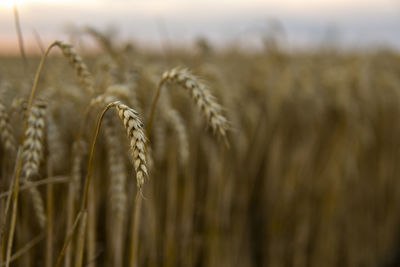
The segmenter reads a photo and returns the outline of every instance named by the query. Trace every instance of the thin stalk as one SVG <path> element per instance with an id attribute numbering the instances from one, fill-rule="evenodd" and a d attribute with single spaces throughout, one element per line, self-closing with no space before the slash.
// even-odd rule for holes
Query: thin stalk
<path id="1" fill-rule="evenodd" d="M 72 179 L 70 179 L 68 186 L 67 207 L 67 222 L 66 237 L 72 231 L 73 227 L 73 218 L 75 211 L 75 196 L 76 194 Z M 64 266 L 66 267 L 70 267 L 71 265 L 72 249 L 72 245 L 66 248 L 65 255 Z"/>
<path id="2" fill-rule="evenodd" d="M 47 210 L 46 216 L 47 214 L 46 223 L 47 221 L 46 227 L 47 231 L 46 238 L 46 267 L 50 267 L 53 266 L 53 213 L 54 201 L 53 184 L 48 182 L 46 191 L 47 195 L 46 201 L 47 207 L 46 206 Z M 51 161 L 49 161 L 48 168 L 48 176 L 51 178 L 53 173 L 51 164 L 52 165 Z"/>
<path id="3" fill-rule="evenodd" d="M 76 202 L 75 200 L 77 192 L 75 192 L 75 186 L 73 185 L 74 181 L 70 180 L 68 188 L 67 205 L 67 226 L 66 233 L 70 232 L 73 226 L 73 219 L 75 212 L 76 206 Z M 91 109 L 90 105 L 89 107 L 87 107 L 85 111 L 79 127 L 79 129 L 74 142 L 75 144 L 79 144 L 80 141 L 83 135 L 84 129 L 86 125 L 89 115 Z M 72 253 L 72 245 L 66 248 L 65 255 L 64 266 L 66 267 L 70 267 L 71 265 L 72 259 L 71 261 Z M 72 156 L 75 158 L 77 152 L 75 151 Z M 71 174 L 71 178 L 73 176 L 72 172 Z"/>
<path id="4" fill-rule="evenodd" d="M 60 183 L 64 183 L 68 182 L 68 178 L 64 176 L 53 176 L 55 177 L 51 177 L 44 179 L 42 179 L 38 181 L 32 182 L 28 185 L 21 185 L 19 190 L 20 192 L 28 189 L 32 187 L 35 187 L 43 185 Z M 8 197 L 12 195 L 12 189 L 6 192 L 0 193 L 0 199 L 3 198 Z"/>
<path id="5" fill-rule="evenodd" d="M 76 250 L 77 252 L 75 264 L 75 267 L 82 267 L 83 262 L 84 246 L 86 234 L 87 218 L 87 212 L 85 209 L 82 214 L 82 218 L 79 231 L 78 241 Z"/>
<path id="6" fill-rule="evenodd" d="M 136 195 L 136 199 L 134 207 L 134 218 L 132 222 L 131 243 L 130 263 L 129 267 L 137 267 L 138 265 L 138 249 L 139 231 L 140 221 L 141 211 L 142 201 L 142 197 L 139 191 L 138 191 Z"/>
<path id="7" fill-rule="evenodd" d="M 43 231 L 42 233 L 38 235 L 34 238 L 28 242 L 28 243 L 15 253 L 11 256 L 10 262 L 13 262 L 30 250 L 30 249 L 36 245 L 44 238 L 45 234 Z M 5 266 L 5 264 L 1 264 L 0 266 Z"/>
<path id="8" fill-rule="evenodd" d="M 11 194 L 7 194 L 6 196 L 7 196 L 6 204 L 4 214 L 2 217 L 2 220 L 0 226 L 0 238 L 2 246 L 5 245 L 5 241 L 3 244 L 3 237 L 5 230 L 5 225 L 7 221 L 9 209 L 11 204 Z M 15 167 L 11 181 L 10 186 L 9 192 L 12 192 L 12 189 L 14 186 L 16 174 L 16 165 Z M 19 147 L 17 154 L 17 160 L 21 155 L 21 150 Z M 3 251 L 3 247 L 1 247 L 2 253 Z M 0 199 L 1 197 L 2 193 L 1 195 L 0 193 Z"/>
<path id="9" fill-rule="evenodd" d="M 95 267 L 96 265 L 96 260 L 95 262 L 96 254 L 96 205 L 95 186 L 94 182 L 92 182 L 89 187 L 89 191 L 88 215 L 87 226 L 88 224 L 87 235 L 88 240 L 87 245 L 87 249 L 86 258 L 87 262 L 86 266 L 89 267 Z"/>
<path id="10" fill-rule="evenodd" d="M 98 120 L 91 146 L 88 163 L 88 167 L 84 190 L 84 195 L 81 207 L 81 210 L 87 210 L 88 201 L 89 187 L 93 174 L 93 167 L 94 159 L 95 147 L 98 137 L 100 130 L 101 124 L 105 114 L 109 109 L 115 105 L 115 103 L 109 103 L 102 112 Z"/>
<path id="11" fill-rule="evenodd" d="M 14 5 L 13 12 L 14 10 L 14 18 L 17 34 L 18 38 L 18 42 L 21 55 L 23 62 L 25 73 L 26 75 L 28 71 L 28 69 L 27 60 L 24 48 L 24 45 L 22 32 L 19 19 L 19 15 L 17 5 Z"/>
<path id="12" fill-rule="evenodd" d="M 63 247 L 57 260 L 56 267 L 59 267 L 67 249 L 72 239 L 74 233 L 77 227 L 79 222 L 82 217 L 82 213 L 80 211 L 77 216 L 74 223 L 72 228 L 70 232 L 68 233 L 64 242 Z"/>
<path id="13" fill-rule="evenodd" d="M 88 164 L 87 174 L 86 178 L 85 183 L 84 193 L 81 208 L 81 213 L 85 214 L 85 219 L 81 219 L 80 233 L 77 245 L 77 252 L 78 254 L 76 258 L 75 265 L 77 267 L 82 267 L 84 245 L 86 234 L 87 219 L 88 201 L 89 192 L 90 184 L 93 174 L 93 167 L 94 161 L 95 147 L 98 137 L 100 130 L 101 124 L 105 114 L 109 109 L 115 105 L 115 103 L 109 103 L 105 108 L 101 114 L 98 120 L 91 146 Z"/>
<path id="14" fill-rule="evenodd" d="M 35 39 L 42 54 L 42 56 L 45 52 L 45 49 L 42 41 L 39 34 L 38 33 L 34 28 L 33 32 Z"/>
<path id="15" fill-rule="evenodd" d="M 152 126 L 153 123 L 156 106 L 160 96 L 161 90 L 162 87 L 164 83 L 164 79 L 162 79 L 158 84 L 156 93 L 153 99 L 151 110 L 149 118 L 149 121 L 147 125 L 146 132 L 147 136 L 149 139 L 151 138 Z"/>

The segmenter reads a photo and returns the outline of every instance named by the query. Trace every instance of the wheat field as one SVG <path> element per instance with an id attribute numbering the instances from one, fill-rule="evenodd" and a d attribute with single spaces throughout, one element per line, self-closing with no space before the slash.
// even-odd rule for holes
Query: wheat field
<path id="1" fill-rule="evenodd" d="M 92 28 L 84 30 L 99 44 L 100 50 L 80 49 L 69 43 L 56 41 L 38 56 L 0 58 L 0 176 L 0 266 L 236 266 L 300 267 L 325 266 L 400 266 L 400 260 L 400 137 L 400 56 L 394 51 L 340 51 L 329 49 L 289 52 L 267 43 L 261 51 L 246 51 L 235 47 L 216 50 L 204 40 L 193 49 L 170 48 L 166 51 L 159 52 L 120 43 Z"/>

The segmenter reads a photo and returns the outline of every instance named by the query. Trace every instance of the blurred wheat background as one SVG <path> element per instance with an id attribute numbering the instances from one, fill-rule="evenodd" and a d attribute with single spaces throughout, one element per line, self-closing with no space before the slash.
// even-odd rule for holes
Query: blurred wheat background
<path id="1" fill-rule="evenodd" d="M 39 34 L 25 45 L 41 48 L 25 55 L 23 35 L 14 34 L 14 52 L 0 56 L 0 266 L 232 266 L 305 267 L 310 266 L 389 267 L 400 266 L 400 122 L 400 56 L 395 48 L 341 49 L 328 45 L 292 50 L 283 44 L 279 34 L 262 35 L 257 48 L 240 47 L 231 43 L 221 48 L 204 37 L 196 39 L 190 47 L 168 43 L 157 49 L 118 39 L 115 32 L 86 26 L 78 27 L 68 42 L 41 40 Z"/>

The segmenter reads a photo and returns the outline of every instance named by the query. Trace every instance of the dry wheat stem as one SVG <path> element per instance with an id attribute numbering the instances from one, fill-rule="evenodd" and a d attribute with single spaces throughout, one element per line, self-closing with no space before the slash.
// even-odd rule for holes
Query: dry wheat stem
<path id="1" fill-rule="evenodd" d="M 42 232 L 31 240 L 23 247 L 13 254 L 10 259 L 10 263 L 12 263 L 13 262 L 26 253 L 33 247 L 43 240 L 45 236 L 45 234 L 46 233 Z M 5 266 L 5 264 L 0 265 L 3 266 Z"/>
<path id="2" fill-rule="evenodd" d="M 68 232 L 64 241 L 64 243 L 59 256 L 57 260 L 56 267 L 59 267 L 69 245 L 73 237 L 73 235 L 78 226 L 78 224 L 80 221 L 82 217 L 83 213 L 81 212 L 79 212 L 71 228 Z"/>
<path id="3" fill-rule="evenodd" d="M 29 186 L 25 184 L 20 186 L 20 191 L 26 190 L 30 188 L 30 186 L 38 186 L 50 184 L 65 183 L 69 181 L 70 180 L 69 177 L 65 176 L 53 176 L 55 177 L 51 177 L 44 179 L 43 179 L 33 182 L 31 182 Z M 4 192 L 0 193 L 0 199 L 8 196 L 12 194 L 12 190 L 11 190 Z"/>
<path id="4" fill-rule="evenodd" d="M 82 215 L 81 222 L 78 234 L 78 238 L 77 242 L 75 264 L 76 267 L 81 267 L 83 263 L 84 247 L 85 240 L 86 236 L 87 220 L 88 214 L 87 210 L 83 211 L 82 210 Z"/>
<path id="5" fill-rule="evenodd" d="M 14 5 L 13 12 L 14 10 L 14 20 L 16 28 L 18 39 L 19 48 L 21 55 L 24 65 L 23 63 L 25 74 L 26 76 L 28 69 L 28 63 L 25 52 L 24 45 L 23 37 L 21 27 L 20 25 L 19 14 L 18 10 L 17 5 Z"/>
<path id="6" fill-rule="evenodd" d="M 7 196 L 6 204 L 4 212 L 2 217 L 0 220 L 0 243 L 1 241 L 2 243 L 5 230 L 7 220 L 8 216 L 9 209 L 11 204 L 11 197 L 13 192 L 14 184 L 16 180 L 17 163 L 16 163 L 13 173 L 11 181 L 10 180 L 9 191 L 10 192 Z M 21 148 L 19 147 L 17 151 L 17 162 L 20 157 L 21 155 Z"/>

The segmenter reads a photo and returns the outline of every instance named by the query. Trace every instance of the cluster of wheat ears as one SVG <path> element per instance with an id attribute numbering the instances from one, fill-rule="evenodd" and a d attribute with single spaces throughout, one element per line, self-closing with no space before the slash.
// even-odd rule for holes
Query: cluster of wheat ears
<path id="1" fill-rule="evenodd" d="M 137 112 L 140 108 L 135 96 L 133 80 L 119 80 L 112 72 L 108 73 L 110 81 L 101 88 L 96 89 L 94 77 L 81 57 L 70 44 L 56 41 L 47 48 L 41 60 L 33 84 L 30 97 L 26 99 L 16 99 L 10 107 L 6 107 L 6 103 L 0 103 L 1 115 L 1 139 L 4 150 L 3 157 L 9 159 L 16 158 L 14 171 L 8 173 L 9 191 L 5 194 L 7 201 L 3 203 L 1 229 L 2 237 L 1 258 L 8 267 L 13 260 L 12 254 L 18 207 L 18 196 L 23 185 L 28 190 L 38 226 L 42 229 L 53 227 L 49 224 L 51 214 L 47 213 L 45 203 L 35 180 L 43 175 L 41 169 L 46 168 L 49 175 L 66 163 L 65 144 L 61 144 L 61 130 L 54 114 L 47 111 L 50 105 L 48 96 L 41 99 L 36 99 L 36 92 L 40 90 L 39 80 L 46 58 L 52 49 L 59 48 L 74 70 L 82 88 L 86 91 L 88 102 L 72 142 L 71 175 L 69 179 L 67 217 L 65 241 L 56 262 L 57 266 L 64 260 L 66 266 L 70 266 L 72 258 L 71 241 L 76 234 L 75 266 L 82 266 L 85 245 L 87 245 L 87 263 L 96 259 L 96 248 L 92 226 L 94 218 L 93 210 L 95 190 L 92 185 L 95 151 L 103 120 L 104 138 L 106 145 L 110 193 L 110 215 L 113 219 L 113 233 L 110 241 L 113 245 L 112 266 L 123 266 L 126 215 L 133 214 L 132 235 L 130 242 L 130 266 L 138 266 L 138 244 L 143 188 L 153 166 L 151 150 L 148 144 L 152 131 L 152 124 L 162 88 L 170 84 L 177 84 L 188 92 L 197 107 L 217 136 L 221 137 L 227 142 L 228 121 L 223 114 L 222 109 L 208 87 L 186 68 L 174 68 L 163 73 L 157 86 L 157 91 L 152 104 L 147 127 L 142 122 L 142 115 Z M 181 154 L 182 160 L 188 157 L 188 143 L 185 126 L 179 114 L 164 103 L 163 106 L 171 123 L 176 127 L 178 137 L 182 142 Z M 127 178 L 129 171 L 125 163 L 126 157 L 131 160 L 136 179 L 136 195 L 134 208 L 132 213 L 127 210 Z M 19 110 L 26 116 L 21 117 L 22 127 L 20 142 L 16 141 L 16 136 L 11 123 L 12 109 Z M 103 109 L 97 122 L 93 136 L 85 136 L 85 127 L 90 121 L 90 113 L 98 111 L 97 107 Z M 117 124 L 123 125 L 128 139 L 128 144 L 124 144 L 120 129 Z M 85 164 L 85 155 L 88 155 L 86 177 L 82 168 Z M 51 267 L 53 263 L 52 256 L 48 255 L 46 261 Z M 107 111 L 113 109 L 117 112 L 119 122 L 115 116 Z M 123 69 L 113 70 L 121 75 L 125 75 Z M 47 182 L 52 183 L 52 177 L 48 177 Z M 114 63 L 111 59 L 108 68 Z M 125 151 L 129 149 L 129 156 Z"/>
<path id="2" fill-rule="evenodd" d="M 329 49 L 312 52 L 288 53 L 266 44 L 264 51 L 244 52 L 233 48 L 220 52 L 213 51 L 204 41 L 197 51 L 169 49 L 165 52 L 149 52 L 130 45 L 124 46 L 92 28 L 83 31 L 95 38 L 102 49 L 91 52 L 85 47 L 75 50 L 72 45 L 58 41 L 50 44 L 40 57 L 30 56 L 24 63 L 18 58 L 0 58 L 0 178 L 0 266 L 275 266 L 389 266 L 395 264 L 400 232 L 400 187 L 398 182 L 400 151 L 400 125 L 397 121 L 400 114 L 400 71 L 397 54 L 386 51 L 374 53 L 338 53 Z"/>

